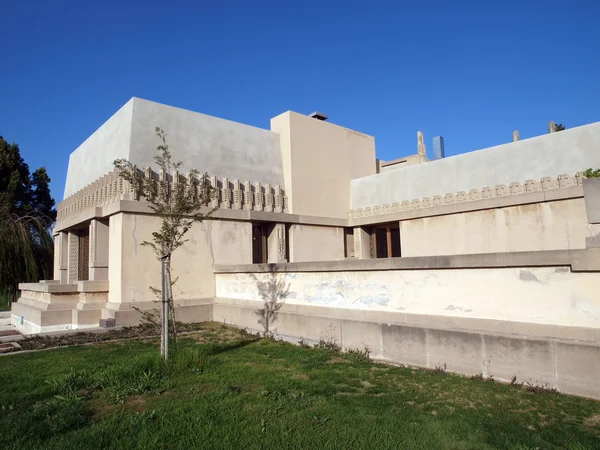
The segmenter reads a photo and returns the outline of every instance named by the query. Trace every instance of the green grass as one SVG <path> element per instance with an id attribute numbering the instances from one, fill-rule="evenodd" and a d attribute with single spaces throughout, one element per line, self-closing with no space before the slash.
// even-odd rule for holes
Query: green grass
<path id="1" fill-rule="evenodd" d="M 527 449 L 544 448 L 585 449 L 600 448 L 600 402 L 552 393 L 540 394 L 504 384 L 473 380 L 441 372 L 388 366 L 367 361 L 357 353 L 342 355 L 322 348 L 310 348 L 254 337 L 220 325 L 206 324 L 205 330 L 181 339 L 177 352 L 166 366 L 160 359 L 156 341 L 126 341 L 3 356 L 0 361 L 0 449 L 106 449 L 110 448 L 187 449 L 193 448 L 338 449 L 362 448 L 367 449 L 477 449 L 496 448 Z"/>

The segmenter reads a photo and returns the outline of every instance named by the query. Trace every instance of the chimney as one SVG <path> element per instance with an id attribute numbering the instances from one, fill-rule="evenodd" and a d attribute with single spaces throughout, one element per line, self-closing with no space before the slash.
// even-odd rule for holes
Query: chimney
<path id="1" fill-rule="evenodd" d="M 311 117 L 322 121 L 326 121 L 328 117 L 326 114 L 316 111 L 308 115 Z"/>
<path id="2" fill-rule="evenodd" d="M 444 138 L 441 136 L 435 136 L 433 139 L 433 146 L 434 160 L 442 159 L 445 157 Z"/>
<path id="3" fill-rule="evenodd" d="M 513 133 L 513 142 L 516 142 L 520 140 L 520 136 L 518 130 L 515 130 Z"/>

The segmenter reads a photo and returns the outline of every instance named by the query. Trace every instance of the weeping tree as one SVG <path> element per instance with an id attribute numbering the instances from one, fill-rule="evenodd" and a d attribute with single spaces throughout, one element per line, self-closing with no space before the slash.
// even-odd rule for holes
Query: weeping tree
<path id="1" fill-rule="evenodd" d="M 56 217 L 55 203 L 50 194 L 49 184 L 50 180 L 45 168 L 39 168 L 31 174 L 28 166 L 20 155 L 20 150 L 17 144 L 10 144 L 0 136 L 0 295 L 8 305 L 15 299 L 19 282 L 33 282 L 42 279 L 52 278 L 53 264 L 53 244 L 51 229 Z"/>
<path id="2" fill-rule="evenodd" d="M 155 132 L 159 141 L 154 158 L 160 176 L 156 179 L 152 176 L 148 177 L 131 162 L 124 159 L 116 159 L 113 164 L 122 178 L 130 183 L 135 191 L 148 202 L 150 210 L 162 219 L 160 228 L 152 233 L 152 239 L 141 243 L 141 245 L 151 248 L 161 264 L 161 289 L 150 287 L 153 292 L 158 295 L 162 303 L 161 316 L 162 320 L 161 353 L 167 360 L 170 333 L 176 341 L 175 316 L 172 289 L 177 280 L 171 277 L 172 270 L 171 259 L 174 252 L 188 241 L 185 237 L 195 222 L 201 222 L 211 215 L 214 209 L 206 210 L 215 192 L 208 182 L 207 174 L 201 174 L 196 170 L 192 170 L 187 178 L 180 177 L 178 170 L 183 162 L 173 162 L 171 151 L 166 138 L 166 134 L 160 127 L 156 127 Z M 173 324 L 170 328 L 169 321 Z"/>

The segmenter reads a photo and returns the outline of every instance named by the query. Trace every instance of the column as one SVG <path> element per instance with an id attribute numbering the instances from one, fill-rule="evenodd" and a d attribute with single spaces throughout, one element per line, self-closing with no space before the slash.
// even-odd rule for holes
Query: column
<path id="1" fill-rule="evenodd" d="M 288 262 L 287 247 L 286 224 L 279 223 L 270 226 L 267 240 L 268 252 L 268 263 L 277 263 Z"/>
<path id="2" fill-rule="evenodd" d="M 54 267 L 53 280 L 60 280 L 60 284 L 68 284 L 68 233 L 64 232 L 59 232 L 54 237 Z"/>
<path id="3" fill-rule="evenodd" d="M 354 253 L 354 257 L 358 259 L 367 259 L 371 258 L 370 237 L 369 233 L 361 227 L 354 227 L 354 247 L 355 245 Z"/>
<path id="4" fill-rule="evenodd" d="M 108 280 L 108 272 L 109 226 L 107 222 L 94 219 L 90 221 L 89 230 L 89 280 Z"/>
<path id="5" fill-rule="evenodd" d="M 69 231 L 67 241 L 68 239 L 67 266 L 67 283 L 76 283 L 78 280 L 78 270 L 79 248 L 79 236 L 75 233 L 73 231 Z"/>

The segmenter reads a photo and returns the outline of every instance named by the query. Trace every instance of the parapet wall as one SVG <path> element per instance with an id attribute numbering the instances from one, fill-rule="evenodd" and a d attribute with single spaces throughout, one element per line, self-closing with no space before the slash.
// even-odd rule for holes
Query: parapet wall
<path id="1" fill-rule="evenodd" d="M 376 216 L 376 206 L 382 211 L 389 207 L 401 210 L 455 203 L 550 189 L 581 183 L 576 178 L 576 174 L 590 167 L 600 167 L 600 122 L 588 125 L 459 155 L 353 180 L 351 184 L 351 210 L 363 209 L 358 217 L 366 213 L 367 207 Z"/>
<path id="2" fill-rule="evenodd" d="M 201 173 L 210 173 L 221 178 L 227 176 L 234 178 L 283 186 L 284 180 L 279 135 L 271 131 L 137 98 L 133 98 L 70 155 L 64 198 L 67 198 L 110 171 L 116 158 L 124 158 L 141 167 L 152 166 L 158 142 L 154 130 L 157 125 L 164 129 L 175 161 L 183 161 L 182 171 L 198 168 Z"/>

